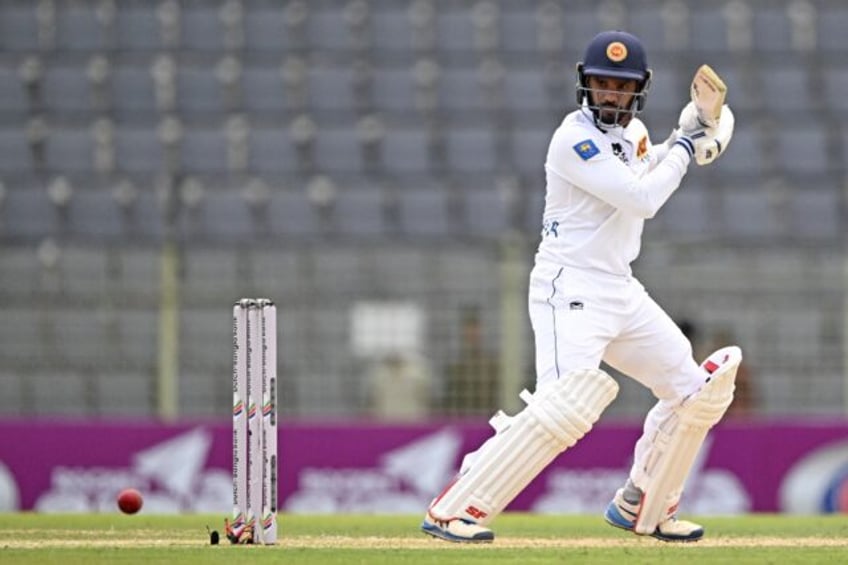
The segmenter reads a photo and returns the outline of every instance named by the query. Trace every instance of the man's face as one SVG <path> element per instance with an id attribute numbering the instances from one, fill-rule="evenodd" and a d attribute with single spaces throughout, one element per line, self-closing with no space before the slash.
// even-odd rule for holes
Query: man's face
<path id="1" fill-rule="evenodd" d="M 588 76 L 588 84 L 593 98 L 591 102 L 599 107 L 599 118 L 602 123 L 612 125 L 617 125 L 622 114 L 617 111 L 629 109 L 639 86 L 638 80 L 632 79 L 624 79 L 612 77 L 596 76 Z"/>

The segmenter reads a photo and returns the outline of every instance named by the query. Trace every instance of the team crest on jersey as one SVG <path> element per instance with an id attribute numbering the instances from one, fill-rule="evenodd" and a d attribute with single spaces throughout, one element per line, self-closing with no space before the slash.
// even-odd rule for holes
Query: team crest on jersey
<path id="1" fill-rule="evenodd" d="M 639 141 L 637 145 L 636 158 L 640 160 L 647 156 L 648 151 L 647 144 L 647 136 L 643 136 Z"/>
<path id="2" fill-rule="evenodd" d="M 573 146 L 573 148 L 581 158 L 585 161 L 600 153 L 600 151 L 591 139 L 587 139 L 580 142 Z"/>

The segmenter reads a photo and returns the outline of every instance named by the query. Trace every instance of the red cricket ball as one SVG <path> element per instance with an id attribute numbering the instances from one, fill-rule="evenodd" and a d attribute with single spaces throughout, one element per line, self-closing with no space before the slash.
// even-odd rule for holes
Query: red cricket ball
<path id="1" fill-rule="evenodd" d="M 140 510 L 143 504 L 143 499 L 141 494 L 138 490 L 131 488 L 122 490 L 117 496 L 117 503 L 120 510 L 126 514 L 135 514 Z"/>

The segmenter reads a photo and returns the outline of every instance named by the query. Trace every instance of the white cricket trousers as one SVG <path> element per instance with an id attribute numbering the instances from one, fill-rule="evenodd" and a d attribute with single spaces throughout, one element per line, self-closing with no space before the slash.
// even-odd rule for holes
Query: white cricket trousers
<path id="1" fill-rule="evenodd" d="M 692 346 L 677 325 L 649 295 L 637 279 L 539 261 L 531 272 L 529 292 L 529 312 L 535 336 L 537 388 L 557 379 L 574 369 L 599 367 L 602 361 L 649 388 L 658 400 L 646 417 L 642 436 L 636 444 L 631 478 L 637 486 L 645 485 L 645 477 L 640 471 L 650 456 L 651 442 L 659 425 L 671 415 L 673 407 L 703 384 L 706 376 L 692 357 Z"/>

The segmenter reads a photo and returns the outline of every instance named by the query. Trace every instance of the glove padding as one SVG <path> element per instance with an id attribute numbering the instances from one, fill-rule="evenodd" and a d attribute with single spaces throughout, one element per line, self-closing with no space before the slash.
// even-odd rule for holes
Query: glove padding
<path id="1" fill-rule="evenodd" d="M 735 118 L 729 106 L 723 105 L 718 125 L 714 127 L 709 127 L 700 121 L 694 103 L 689 102 L 681 112 L 678 123 L 677 135 L 679 143 L 689 151 L 699 165 L 705 165 L 711 163 L 721 154 L 725 151 L 732 137 L 735 124 Z"/>
<path id="2" fill-rule="evenodd" d="M 702 131 L 709 129 L 708 125 L 700 120 L 694 102 L 690 101 L 684 107 L 681 111 L 678 121 L 678 127 L 680 135 L 686 135 L 691 137 Z"/>

